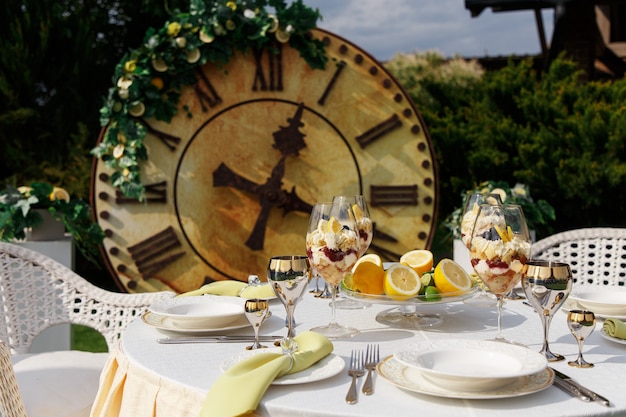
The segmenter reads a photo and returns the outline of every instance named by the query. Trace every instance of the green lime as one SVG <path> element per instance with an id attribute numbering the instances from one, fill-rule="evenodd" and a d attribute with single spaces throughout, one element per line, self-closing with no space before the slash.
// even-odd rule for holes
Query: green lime
<path id="1" fill-rule="evenodd" d="M 434 281 L 433 274 L 432 272 L 428 272 L 421 275 L 420 280 L 422 284 L 422 288 L 425 288 L 429 286 L 435 286 Z"/>
<path id="2" fill-rule="evenodd" d="M 353 288 L 353 276 L 351 272 L 347 272 L 349 273 L 346 273 L 342 283 L 347 289 L 352 290 Z"/>
<path id="3" fill-rule="evenodd" d="M 426 301 L 437 301 L 441 300 L 441 296 L 439 290 L 434 286 L 427 286 L 425 290 L 425 297 Z"/>

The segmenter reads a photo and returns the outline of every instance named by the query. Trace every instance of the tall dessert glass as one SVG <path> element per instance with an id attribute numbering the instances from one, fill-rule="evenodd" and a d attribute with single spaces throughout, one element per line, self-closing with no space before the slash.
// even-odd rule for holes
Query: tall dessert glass
<path id="1" fill-rule="evenodd" d="M 364 195 L 340 195 L 333 197 L 333 203 L 345 203 L 350 204 L 354 212 L 359 238 L 359 258 L 365 254 L 371 243 L 373 236 L 373 223 L 370 217 L 369 211 Z M 371 304 L 345 298 L 334 301 L 336 309 L 360 309 L 369 307 Z"/>
<path id="2" fill-rule="evenodd" d="M 502 203 L 500 195 L 491 193 L 469 193 L 464 206 L 461 222 L 461 240 L 469 250 L 472 232 L 476 218 L 482 204 L 496 205 Z M 496 298 L 487 292 L 484 284 L 481 284 L 479 293 L 475 296 L 464 300 L 465 303 L 480 306 L 490 307 L 496 305 Z"/>
<path id="3" fill-rule="evenodd" d="M 502 336 L 502 308 L 504 297 L 513 287 L 519 283 L 527 267 L 526 265 L 530 257 L 531 244 L 527 226 L 522 208 L 518 205 L 488 205 L 482 204 L 479 210 L 470 240 L 470 260 L 473 268 L 482 281 L 497 298 L 498 328 L 496 341 L 509 342 Z"/>
<path id="4" fill-rule="evenodd" d="M 332 294 L 331 301 L 331 307 L 332 313 L 329 325 L 313 328 L 312 330 L 331 338 L 351 337 L 360 332 L 355 328 L 339 325 L 335 319 L 336 311 L 335 303 L 339 284 L 357 261 L 359 252 L 359 240 L 355 216 L 350 204 L 340 203 L 316 203 L 312 209 L 306 239 L 306 249 L 311 265 L 330 286 Z"/>

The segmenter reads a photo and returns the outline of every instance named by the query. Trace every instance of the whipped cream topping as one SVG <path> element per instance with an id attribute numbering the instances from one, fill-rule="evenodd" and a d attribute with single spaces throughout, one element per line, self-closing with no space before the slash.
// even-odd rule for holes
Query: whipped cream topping
<path id="1" fill-rule="evenodd" d="M 345 273 L 351 270 L 358 258 L 359 254 L 359 238 L 356 231 L 346 228 L 341 228 L 337 233 L 328 227 L 328 220 L 320 220 L 316 229 L 307 234 L 306 240 L 307 254 L 312 265 L 323 278 L 330 283 L 336 285 L 343 279 Z"/>

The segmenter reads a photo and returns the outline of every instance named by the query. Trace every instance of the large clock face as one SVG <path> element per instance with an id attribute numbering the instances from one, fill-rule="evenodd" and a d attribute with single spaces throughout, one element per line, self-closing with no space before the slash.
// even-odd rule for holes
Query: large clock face
<path id="1" fill-rule="evenodd" d="M 144 203 L 123 196 L 109 184 L 110 173 L 102 161 L 95 161 L 92 182 L 93 203 L 99 223 L 107 234 L 104 244 L 106 264 L 121 287 L 132 292 L 170 288 L 179 293 L 194 289 L 212 280 L 230 279 L 245 280 L 251 273 L 263 277 L 270 256 L 304 253 L 309 212 L 314 202 L 331 200 L 334 195 L 365 194 L 375 227 L 374 240 L 368 252 L 377 252 L 386 260 L 393 261 L 410 249 L 429 247 L 433 236 L 437 205 L 437 177 L 430 137 L 416 107 L 391 75 L 369 55 L 344 39 L 318 29 L 313 34 L 326 42 L 329 61 L 325 70 L 312 70 L 293 48 L 283 45 L 278 56 L 265 52 L 235 55 L 226 66 L 206 65 L 198 69 L 197 83 L 182 90 L 178 113 L 170 123 L 146 120 L 150 132 L 144 141 L 149 157 L 142 169 L 142 179 L 147 191 Z"/>

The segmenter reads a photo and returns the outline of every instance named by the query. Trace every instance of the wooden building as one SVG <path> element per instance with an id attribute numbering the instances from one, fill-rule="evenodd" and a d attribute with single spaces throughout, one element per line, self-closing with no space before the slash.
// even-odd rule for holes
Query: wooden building
<path id="1" fill-rule="evenodd" d="M 534 10 L 541 51 L 541 58 L 544 68 L 548 66 L 551 60 L 563 51 L 583 69 L 587 79 L 622 78 L 626 71 L 626 0 L 465 0 L 465 6 L 470 12 L 472 17 L 478 17 L 485 9 L 490 8 L 494 12 Z M 541 11 L 549 8 L 554 10 L 554 26 L 550 41 L 546 37 Z"/>

